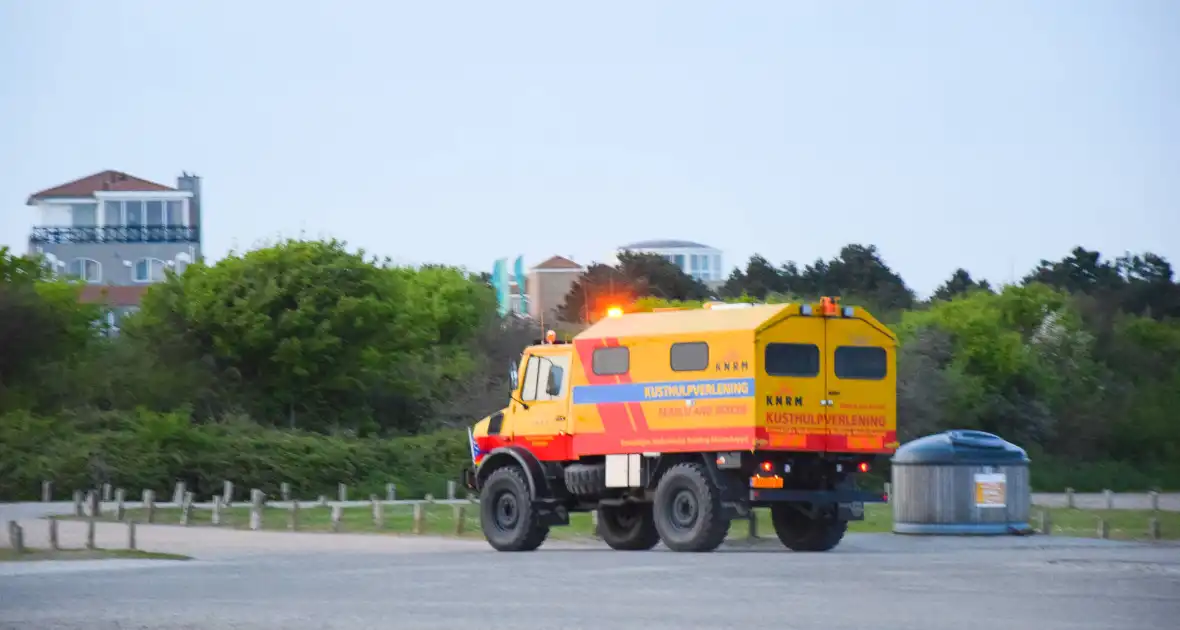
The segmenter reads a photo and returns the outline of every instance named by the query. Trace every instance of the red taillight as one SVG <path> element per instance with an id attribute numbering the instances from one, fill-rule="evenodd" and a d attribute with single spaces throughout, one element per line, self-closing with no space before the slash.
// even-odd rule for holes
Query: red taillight
<path id="1" fill-rule="evenodd" d="M 773 468 L 773 463 L 769 461 L 763 461 L 760 466 L 761 470 L 765 472 L 772 472 Z"/>
<path id="2" fill-rule="evenodd" d="M 870 468 L 870 464 L 867 462 L 861 462 L 858 466 L 859 471 L 863 473 L 869 472 Z"/>

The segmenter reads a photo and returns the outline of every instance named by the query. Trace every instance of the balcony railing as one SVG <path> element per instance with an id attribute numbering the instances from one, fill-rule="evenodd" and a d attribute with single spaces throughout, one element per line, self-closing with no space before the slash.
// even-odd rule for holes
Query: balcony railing
<path id="1" fill-rule="evenodd" d="M 195 227 L 155 225 L 134 227 L 34 227 L 30 240 L 35 243 L 94 243 L 103 242 L 126 243 L 140 242 L 153 243 L 184 242 L 190 243 L 199 241 L 199 228 Z"/>

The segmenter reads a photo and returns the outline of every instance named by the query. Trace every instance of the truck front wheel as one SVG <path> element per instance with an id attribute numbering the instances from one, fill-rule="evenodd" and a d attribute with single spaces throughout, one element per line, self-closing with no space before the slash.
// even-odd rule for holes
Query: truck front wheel
<path id="1" fill-rule="evenodd" d="M 728 533 L 730 524 L 722 511 L 721 492 L 700 463 L 680 463 L 669 469 L 659 481 L 655 492 L 653 513 L 656 528 L 664 544 L 673 551 L 686 551 L 703 552 L 715 550 L 724 540 Z"/>
<path id="2" fill-rule="evenodd" d="M 489 544 L 498 551 L 533 551 L 543 543 L 549 532 L 549 528 L 540 522 L 537 510 L 533 507 L 527 481 L 522 470 L 516 466 L 506 466 L 493 471 L 483 488 L 480 500 L 481 528 Z"/>
<path id="3" fill-rule="evenodd" d="M 655 526 L 652 505 L 648 503 L 630 503 L 622 505 L 599 506 L 598 510 L 599 524 L 599 533 L 608 546 L 616 550 L 650 550 L 660 541 L 660 535 Z"/>
<path id="4" fill-rule="evenodd" d="M 789 504 L 775 504 L 771 506 L 772 520 L 776 534 L 782 544 L 793 551 L 806 552 L 819 552 L 828 551 L 837 546 L 842 539 L 847 529 L 847 521 L 830 520 L 819 517 L 812 517 Z"/>

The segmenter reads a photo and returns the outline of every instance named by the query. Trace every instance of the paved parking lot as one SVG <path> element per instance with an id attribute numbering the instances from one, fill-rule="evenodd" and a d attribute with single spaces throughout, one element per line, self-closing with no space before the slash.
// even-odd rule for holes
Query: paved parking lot
<path id="1" fill-rule="evenodd" d="M 185 537 L 207 536 L 192 561 L 87 561 L 40 563 L 0 563 L 0 628 L 123 630 L 135 628 L 214 629 L 510 628 L 515 630 L 569 628 L 717 629 L 739 627 L 941 630 L 1152 628 L 1171 627 L 1180 615 L 1180 547 L 1065 538 L 927 538 L 874 534 L 851 535 L 834 553 L 791 554 L 770 541 L 753 546 L 732 546 L 712 554 L 681 554 L 664 551 L 622 553 L 591 543 L 551 544 L 534 553 L 504 554 L 491 551 L 483 542 L 388 536 L 266 533 L 156 526 L 142 528 L 145 537 L 162 546 Z"/>

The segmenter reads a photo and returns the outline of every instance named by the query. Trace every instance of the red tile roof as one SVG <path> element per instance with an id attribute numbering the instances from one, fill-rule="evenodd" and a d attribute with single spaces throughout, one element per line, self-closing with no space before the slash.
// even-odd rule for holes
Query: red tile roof
<path id="1" fill-rule="evenodd" d="M 150 285 L 117 286 L 113 285 L 85 285 L 81 292 L 80 301 L 86 303 L 104 303 L 113 307 L 135 306 L 139 305 L 141 298 Z"/>
<path id="2" fill-rule="evenodd" d="M 552 257 L 533 267 L 533 269 L 550 270 L 564 270 L 579 271 L 583 270 L 583 266 L 567 258 L 560 256 L 552 256 Z"/>
<path id="3" fill-rule="evenodd" d="M 36 201 L 47 198 L 60 197 L 92 197 L 97 191 L 175 191 L 175 188 L 167 186 L 129 175 L 120 171 L 106 170 L 35 193 L 28 198 L 27 205 L 33 205 Z"/>

